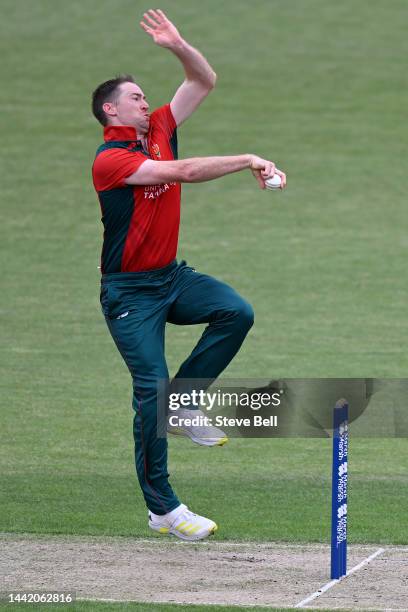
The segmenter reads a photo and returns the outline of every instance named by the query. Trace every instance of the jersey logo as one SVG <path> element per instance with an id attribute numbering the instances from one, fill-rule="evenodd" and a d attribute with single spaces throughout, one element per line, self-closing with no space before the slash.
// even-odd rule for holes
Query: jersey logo
<path id="1" fill-rule="evenodd" d="M 160 150 L 158 144 L 153 144 L 152 146 L 152 150 L 155 155 L 160 158 L 161 156 Z"/>

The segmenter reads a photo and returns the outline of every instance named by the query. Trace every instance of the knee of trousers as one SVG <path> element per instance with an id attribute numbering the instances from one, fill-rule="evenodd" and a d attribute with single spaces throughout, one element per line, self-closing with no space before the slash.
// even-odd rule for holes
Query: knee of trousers
<path id="1" fill-rule="evenodd" d="M 237 327 L 242 330 L 243 329 L 247 331 L 251 328 L 254 323 L 254 311 L 251 305 L 247 301 L 241 298 L 235 301 L 228 310 L 228 316 L 232 316 Z"/>

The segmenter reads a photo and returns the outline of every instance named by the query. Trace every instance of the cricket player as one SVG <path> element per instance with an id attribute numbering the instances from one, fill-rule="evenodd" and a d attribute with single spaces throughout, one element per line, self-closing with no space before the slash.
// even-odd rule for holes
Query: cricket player
<path id="1" fill-rule="evenodd" d="M 175 26 L 161 10 L 148 10 L 139 24 L 157 45 L 170 50 L 180 60 L 186 76 L 170 103 L 151 112 L 144 92 L 131 76 L 123 76 L 104 82 L 93 92 L 92 111 L 104 129 L 104 142 L 97 151 L 93 167 L 93 179 L 101 207 L 104 230 L 101 264 L 101 304 L 108 328 L 132 376 L 133 388 L 135 459 L 137 474 L 148 510 L 150 528 L 161 534 L 172 534 L 184 540 L 199 540 L 215 532 L 217 526 L 214 521 L 193 513 L 179 500 L 169 484 L 167 466 L 167 439 L 157 436 L 157 381 L 168 377 L 164 348 L 165 326 L 167 322 L 179 325 L 208 324 L 200 340 L 176 373 L 176 379 L 216 379 L 237 352 L 253 323 L 253 308 L 231 287 L 176 260 L 180 213 L 180 184 L 209 181 L 228 174 L 249 169 L 263 190 L 266 180 L 278 172 L 285 187 L 286 175 L 276 169 L 274 163 L 251 154 L 233 156 L 177 159 L 177 129 L 197 108 L 215 86 L 216 74 L 202 55 L 182 38 Z M 205 446 L 221 446 L 227 439 L 223 432 L 213 427 L 185 427 L 176 430 Z M 184 408 L 185 413 L 198 413 Z"/>

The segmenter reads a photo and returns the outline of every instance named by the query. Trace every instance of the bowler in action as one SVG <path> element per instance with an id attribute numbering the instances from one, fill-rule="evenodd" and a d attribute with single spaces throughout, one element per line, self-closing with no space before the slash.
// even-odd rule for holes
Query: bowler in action
<path id="1" fill-rule="evenodd" d="M 176 260 L 180 215 L 181 183 L 196 183 L 213 180 L 238 171 L 250 170 L 261 189 L 265 189 L 265 181 L 278 173 L 285 188 L 286 174 L 276 169 L 273 162 L 248 153 L 243 155 L 177 159 L 177 129 L 199 106 L 216 85 L 216 74 L 202 54 L 184 40 L 175 26 L 161 10 L 148 10 L 140 25 L 156 44 L 171 51 L 181 62 L 186 76 L 170 102 L 151 112 L 146 94 L 130 75 L 118 76 L 99 85 L 93 93 L 92 111 L 104 130 L 104 143 L 98 148 L 93 166 L 93 180 L 100 204 L 104 229 L 101 263 L 101 305 L 109 331 L 132 376 L 133 390 L 135 461 L 138 478 L 148 510 L 148 525 L 159 534 L 172 534 L 184 540 L 199 540 L 215 532 L 217 526 L 214 521 L 194 513 L 178 499 L 170 484 L 167 466 L 167 439 L 157 436 L 157 380 L 169 378 L 164 349 L 165 328 L 167 321 L 176 325 L 207 324 L 200 340 L 178 370 L 174 379 L 216 379 L 227 366 L 238 351 L 254 320 L 253 308 L 233 288 Z M 221 430 L 212 426 L 175 428 L 172 432 L 189 436 L 194 442 L 208 446 L 220 446 L 228 440 Z M 183 416 L 199 413 L 186 407 Z"/>

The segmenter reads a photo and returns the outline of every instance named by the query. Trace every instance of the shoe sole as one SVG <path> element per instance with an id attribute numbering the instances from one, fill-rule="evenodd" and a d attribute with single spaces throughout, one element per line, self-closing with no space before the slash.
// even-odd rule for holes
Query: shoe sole
<path id="1" fill-rule="evenodd" d="M 179 436 L 188 437 L 195 443 L 199 445 L 211 447 L 214 446 L 222 446 L 228 442 L 228 437 L 226 436 L 219 438 L 206 439 L 202 438 L 198 438 L 184 430 L 178 429 L 171 429 L 168 433 Z"/>
<path id="2" fill-rule="evenodd" d="M 205 538 L 215 534 L 219 527 L 214 523 L 213 527 L 206 533 L 200 536 L 189 536 L 180 532 L 176 530 L 173 530 L 169 528 L 161 527 L 157 528 L 152 526 L 149 521 L 149 526 L 152 530 L 161 535 L 174 535 L 180 539 L 187 541 L 198 541 Z"/>

